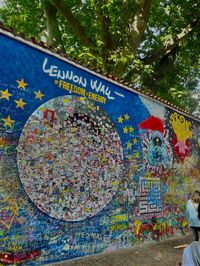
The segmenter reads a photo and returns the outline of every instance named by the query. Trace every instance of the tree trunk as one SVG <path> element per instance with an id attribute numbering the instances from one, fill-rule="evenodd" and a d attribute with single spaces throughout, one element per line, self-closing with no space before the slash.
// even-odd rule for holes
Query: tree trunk
<path id="1" fill-rule="evenodd" d="M 44 8 L 46 16 L 47 27 L 48 35 L 48 43 L 53 46 L 55 47 L 59 47 L 62 51 L 62 52 L 66 52 L 65 51 L 62 41 L 61 34 L 58 24 L 57 19 L 56 13 L 57 15 L 57 10 L 52 4 L 48 3 L 45 1 L 43 1 Z"/>
<path id="2" fill-rule="evenodd" d="M 134 53 L 136 52 L 136 50 L 139 46 L 144 35 L 144 32 L 147 26 L 148 21 L 151 8 L 152 0 L 138 0 L 137 3 L 137 10 L 134 16 L 133 20 L 129 25 L 128 29 L 129 41 L 130 50 Z"/>

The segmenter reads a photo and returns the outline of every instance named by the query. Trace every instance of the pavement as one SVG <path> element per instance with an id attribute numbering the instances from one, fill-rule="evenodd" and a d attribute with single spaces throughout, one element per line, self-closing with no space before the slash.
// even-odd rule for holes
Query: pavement
<path id="1" fill-rule="evenodd" d="M 182 237 L 163 240 L 154 243 L 145 243 L 138 245 L 133 246 L 135 247 L 129 248 L 116 250 L 111 253 L 105 253 L 79 259 L 57 263 L 51 264 L 48 265 L 55 266 L 177 266 L 182 264 L 178 263 L 182 261 L 182 256 L 184 247 L 175 248 L 175 247 L 189 244 L 193 241 L 190 236 L 186 236 Z"/>

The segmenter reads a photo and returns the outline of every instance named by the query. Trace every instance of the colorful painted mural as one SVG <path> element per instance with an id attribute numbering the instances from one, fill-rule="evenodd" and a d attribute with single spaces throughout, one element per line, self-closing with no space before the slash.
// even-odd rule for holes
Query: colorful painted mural
<path id="1" fill-rule="evenodd" d="M 1 56 L 0 93 L 0 239 L 0 261 L 11 264 L 20 262 L 25 265 L 38 265 L 90 255 L 100 252 L 110 252 L 115 249 L 129 246 L 146 241 L 152 241 L 184 234 L 188 231 L 185 215 L 185 204 L 191 193 L 199 187 L 200 171 L 200 121 L 184 114 L 140 93 L 134 92 L 115 82 L 40 47 L 0 30 L 0 52 Z"/>

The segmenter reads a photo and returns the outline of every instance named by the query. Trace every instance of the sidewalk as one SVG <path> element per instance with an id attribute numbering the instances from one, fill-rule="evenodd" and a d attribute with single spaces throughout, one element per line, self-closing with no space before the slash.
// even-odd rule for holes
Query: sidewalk
<path id="1" fill-rule="evenodd" d="M 51 266 L 55 265 L 56 266 L 177 266 L 178 262 L 182 260 L 182 254 L 184 248 L 180 248 L 176 249 L 173 247 L 177 246 L 191 243 L 191 237 L 180 237 L 182 238 L 177 238 L 160 241 L 156 243 L 153 243 L 138 245 L 132 248 L 126 249 L 121 249 L 112 253 L 108 254 L 102 254 L 96 255 L 81 259 L 63 262 L 62 263 L 50 264 Z"/>

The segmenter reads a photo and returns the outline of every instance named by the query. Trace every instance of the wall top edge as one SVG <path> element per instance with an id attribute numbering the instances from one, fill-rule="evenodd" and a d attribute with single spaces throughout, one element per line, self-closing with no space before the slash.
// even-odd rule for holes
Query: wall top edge
<path id="1" fill-rule="evenodd" d="M 97 69 L 92 69 L 90 66 L 77 61 L 72 58 L 68 57 L 67 54 L 66 54 L 55 48 L 41 41 L 37 41 L 34 37 L 28 38 L 23 35 L 25 34 L 21 34 L 15 33 L 13 29 L 5 27 L 0 21 L 0 34 L 2 34 L 34 48 L 53 56 L 56 57 L 61 60 L 71 64 L 79 68 L 110 82 L 124 89 L 135 93 L 148 99 L 156 102 L 175 111 L 180 113 L 197 121 L 200 123 L 200 119 L 192 114 L 182 109 L 166 100 L 162 99 L 158 96 L 150 92 L 147 92 L 142 89 L 133 87 L 133 84 L 126 82 L 123 80 L 121 80 L 114 76 L 110 75 L 107 73 L 103 73 L 101 72 Z"/>

